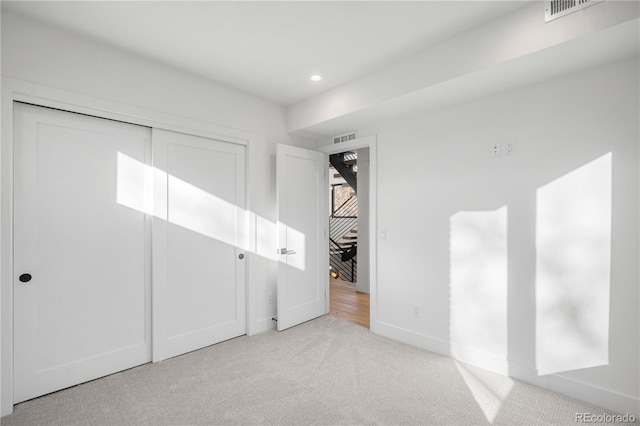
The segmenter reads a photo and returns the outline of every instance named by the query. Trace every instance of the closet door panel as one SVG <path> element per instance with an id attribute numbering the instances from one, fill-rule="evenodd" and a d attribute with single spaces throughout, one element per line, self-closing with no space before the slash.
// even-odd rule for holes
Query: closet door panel
<path id="1" fill-rule="evenodd" d="M 154 278 L 158 295 L 158 331 L 157 360 L 171 357 L 244 334 L 246 330 L 245 263 L 242 239 L 247 226 L 244 208 L 245 190 L 245 147 L 240 145 L 168 131 L 154 130 L 154 172 L 156 176 L 158 208 L 154 225 Z"/>

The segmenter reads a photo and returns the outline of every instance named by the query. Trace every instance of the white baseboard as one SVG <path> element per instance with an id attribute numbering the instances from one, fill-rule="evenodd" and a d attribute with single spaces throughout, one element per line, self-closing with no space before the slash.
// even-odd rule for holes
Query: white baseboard
<path id="1" fill-rule="evenodd" d="M 510 373 L 510 377 L 577 399 L 606 409 L 617 413 L 634 415 L 636 418 L 640 418 L 640 398 L 622 394 L 611 390 L 605 389 L 556 374 L 542 375 L 538 375 L 537 370 L 530 367 L 510 363 L 509 369 Z"/>
<path id="2" fill-rule="evenodd" d="M 257 321 L 255 325 L 255 329 L 253 334 L 258 334 L 269 330 L 276 329 L 276 322 L 271 318 L 273 317 L 268 317 Z"/>
<path id="3" fill-rule="evenodd" d="M 376 321 L 371 324 L 370 330 L 375 333 L 385 337 L 427 350 L 434 353 L 450 357 L 450 352 L 449 343 L 445 341 L 431 337 L 409 330 L 386 323 L 380 321 Z"/>
<path id="4" fill-rule="evenodd" d="M 507 361 L 500 357 L 481 351 L 456 345 L 452 345 L 448 342 L 383 322 L 374 320 L 370 328 L 372 332 L 388 338 L 427 350 L 434 353 L 452 358 L 468 364 L 525 382 L 579 400 L 595 405 L 616 413 L 633 415 L 636 419 L 640 418 L 640 398 L 619 393 L 581 382 L 557 374 L 545 375 L 539 375 L 537 370 L 533 367 Z"/>
<path id="5" fill-rule="evenodd" d="M 508 361 L 504 358 L 490 353 L 459 345 L 451 344 L 451 357 L 456 360 L 464 363 L 479 367 L 492 372 L 505 376 L 509 376 L 509 366 Z"/>

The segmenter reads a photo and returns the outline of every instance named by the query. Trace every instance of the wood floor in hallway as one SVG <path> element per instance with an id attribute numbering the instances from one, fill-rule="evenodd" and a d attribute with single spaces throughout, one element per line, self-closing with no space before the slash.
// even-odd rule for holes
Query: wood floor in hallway
<path id="1" fill-rule="evenodd" d="M 370 324 L 370 301 L 369 294 L 365 293 L 357 292 L 355 288 L 355 284 L 337 279 L 330 278 L 330 315 L 359 325 L 364 327 L 369 328 Z"/>

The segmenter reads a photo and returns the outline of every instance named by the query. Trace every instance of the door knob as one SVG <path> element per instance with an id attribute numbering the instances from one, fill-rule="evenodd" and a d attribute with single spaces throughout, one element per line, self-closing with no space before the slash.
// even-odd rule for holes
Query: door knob
<path id="1" fill-rule="evenodd" d="M 32 275 L 27 273 L 23 274 L 22 273 L 19 277 L 19 281 L 23 283 L 27 283 L 28 282 L 32 279 Z"/>

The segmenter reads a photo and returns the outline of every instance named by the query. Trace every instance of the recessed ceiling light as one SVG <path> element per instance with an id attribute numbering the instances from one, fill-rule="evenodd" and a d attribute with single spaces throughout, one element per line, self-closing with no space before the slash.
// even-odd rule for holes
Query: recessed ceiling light
<path id="1" fill-rule="evenodd" d="M 310 78 L 312 81 L 317 82 L 321 80 L 322 80 L 322 76 L 321 76 L 317 74 L 313 75 Z"/>

